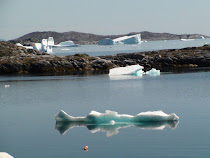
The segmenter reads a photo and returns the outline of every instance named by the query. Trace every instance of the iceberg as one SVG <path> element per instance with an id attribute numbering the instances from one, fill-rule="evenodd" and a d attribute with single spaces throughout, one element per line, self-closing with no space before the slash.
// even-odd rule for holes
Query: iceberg
<path id="1" fill-rule="evenodd" d="M 113 45 L 114 43 L 114 41 L 113 40 L 109 38 L 104 38 L 106 39 L 103 39 L 99 41 L 98 40 L 98 45 Z"/>
<path id="2" fill-rule="evenodd" d="M 178 122 L 179 118 L 176 114 L 173 113 L 169 115 L 161 111 L 153 111 L 143 112 L 136 115 L 135 116 L 126 114 L 118 114 L 118 113 L 114 111 L 106 110 L 105 113 L 100 113 L 95 111 L 91 111 L 86 117 L 74 117 L 69 115 L 62 110 L 55 116 L 56 122 L 56 129 L 63 135 L 69 130 L 70 130 L 75 127 L 87 127 L 90 131 L 91 133 L 95 133 L 100 131 L 102 132 L 106 132 L 107 137 L 120 133 L 119 132 L 118 130 L 122 128 L 126 128 L 134 126 L 144 130 L 162 130 L 167 127 L 174 129 L 176 128 L 179 121 Z"/>
<path id="3" fill-rule="evenodd" d="M 142 76 L 143 74 L 143 70 L 142 70 L 144 67 L 137 64 L 138 65 L 134 65 L 123 67 L 114 68 L 109 70 L 109 76 L 118 75 L 131 75 Z"/>
<path id="4" fill-rule="evenodd" d="M 125 36 L 114 39 L 106 38 L 99 41 L 98 40 L 98 45 L 107 45 L 122 44 L 140 44 L 141 42 L 141 34 L 135 34 L 137 35 Z"/>
<path id="5" fill-rule="evenodd" d="M 56 114 L 55 118 L 57 122 L 82 122 L 92 124 L 109 124 L 126 123 L 131 123 L 150 122 L 156 122 L 173 121 L 177 121 L 180 119 L 179 118 L 175 113 L 169 114 L 169 115 L 161 111 L 154 111 L 142 112 L 134 116 L 133 115 L 123 114 L 118 114 L 118 112 L 107 110 L 106 109 L 105 113 L 101 113 L 96 111 L 92 111 L 85 117 L 73 117 L 62 110 L 57 114 Z"/>
<path id="6" fill-rule="evenodd" d="M 48 39 L 42 39 L 42 42 L 40 43 L 35 43 L 33 47 L 33 49 L 49 53 L 52 53 L 52 48 L 54 45 L 54 41 L 53 37 L 49 37 Z"/>
<path id="7" fill-rule="evenodd" d="M 155 70 L 157 69 L 153 68 L 151 70 L 146 72 L 145 74 L 152 75 L 153 76 L 160 75 L 160 70 Z"/>
<path id="8" fill-rule="evenodd" d="M 68 46 L 75 45 L 73 41 L 69 40 L 69 41 L 62 42 L 57 45 L 58 46 L 67 47 Z"/>

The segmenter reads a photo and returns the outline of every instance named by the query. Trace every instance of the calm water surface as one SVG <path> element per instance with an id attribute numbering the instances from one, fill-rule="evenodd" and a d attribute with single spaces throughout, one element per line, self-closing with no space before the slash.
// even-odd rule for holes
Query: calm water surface
<path id="1" fill-rule="evenodd" d="M 110 45 L 106 46 L 94 45 L 83 45 L 79 47 L 73 47 L 53 48 L 53 55 L 58 55 L 62 56 L 69 55 L 73 55 L 77 53 L 85 53 L 91 56 L 111 55 L 119 53 L 126 53 L 141 52 L 158 50 L 169 49 L 178 49 L 188 47 L 193 47 L 202 46 L 206 44 L 210 44 L 210 39 L 197 39 L 190 41 L 172 40 L 158 41 L 154 41 L 142 42 L 141 44 L 137 45 Z"/>
<path id="2" fill-rule="evenodd" d="M 210 156 L 210 139 L 209 135 L 210 131 L 210 72 L 197 72 L 199 73 L 165 74 L 158 76 L 149 76 L 126 78 L 111 78 L 107 75 L 89 76 L 0 76 L 0 85 L 0 151 L 8 152 L 16 158 L 66 158 L 99 157 L 103 158 L 112 157 L 130 157 L 135 158 L 139 157 L 154 158 L 175 158 L 179 157 L 186 158 L 195 158 L 199 157 L 206 158 Z M 161 110 L 167 113 L 175 113 L 181 118 L 176 127 L 152 125 L 148 127 L 140 127 L 134 126 L 121 128 L 116 126 L 86 127 L 75 127 L 69 130 L 67 125 L 60 130 L 56 129 L 55 115 L 61 109 L 74 116 L 85 116 L 92 110 L 103 112 L 108 109 L 122 113 L 135 115 L 140 112 L 149 111 Z M 90 150 L 86 153 L 82 148 L 88 144 Z M 6 89 L 4 85 L 11 85 Z M 62 135 L 60 134 L 65 131 Z"/>

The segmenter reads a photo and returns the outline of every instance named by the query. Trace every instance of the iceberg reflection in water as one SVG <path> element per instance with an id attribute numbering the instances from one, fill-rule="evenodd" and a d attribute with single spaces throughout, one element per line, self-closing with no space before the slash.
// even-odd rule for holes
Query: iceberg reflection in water
<path id="1" fill-rule="evenodd" d="M 134 116 L 133 115 L 123 114 L 118 114 L 118 112 L 107 110 L 106 109 L 105 113 L 100 113 L 95 111 L 91 111 L 86 117 L 74 117 L 70 115 L 69 115 L 62 110 L 55 116 L 56 122 L 56 129 L 60 131 L 61 134 L 63 134 L 74 127 L 85 126 L 93 133 L 100 131 L 102 132 L 106 132 L 108 137 L 118 133 L 119 128 L 125 128 L 133 126 L 138 127 L 141 129 L 160 130 L 162 130 L 167 126 L 171 128 L 175 129 L 178 123 L 179 118 L 175 113 L 169 114 L 167 114 L 161 111 L 154 111 L 142 112 Z"/>
<path id="2" fill-rule="evenodd" d="M 56 122 L 56 126 L 55 128 L 63 135 L 68 131 L 74 128 L 75 127 L 87 127 L 88 129 L 91 133 L 102 132 L 106 132 L 106 136 L 109 137 L 113 135 L 115 135 L 119 133 L 118 129 L 124 128 L 133 127 L 133 126 L 143 130 L 162 130 L 168 126 L 169 128 L 174 129 L 177 127 L 179 121 L 166 121 L 162 122 L 152 122 L 134 123 L 121 123 L 112 125 L 110 124 L 89 124 L 82 122 Z"/>

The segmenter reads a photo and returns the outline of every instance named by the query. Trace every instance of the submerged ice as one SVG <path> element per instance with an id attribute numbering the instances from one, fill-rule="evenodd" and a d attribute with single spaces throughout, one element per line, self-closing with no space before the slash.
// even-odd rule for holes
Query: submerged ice
<path id="1" fill-rule="evenodd" d="M 63 111 L 62 110 L 55 116 L 56 120 L 56 128 L 62 135 L 64 134 L 69 130 L 70 130 L 75 127 L 87 127 L 90 132 L 93 133 L 101 131 L 102 132 L 106 132 L 107 137 L 114 135 L 119 133 L 118 129 L 131 127 L 133 126 L 137 127 L 141 129 L 154 130 L 162 130 L 167 126 L 173 129 L 175 129 L 176 128 L 178 123 L 179 117 L 175 114 L 174 113 L 169 115 L 161 111 L 153 111 L 143 112 L 136 115 L 135 116 L 126 114 L 118 114 L 118 113 L 114 111 L 106 110 L 105 113 L 100 113 L 95 111 L 91 111 L 86 117 L 74 117 L 69 115 Z"/>

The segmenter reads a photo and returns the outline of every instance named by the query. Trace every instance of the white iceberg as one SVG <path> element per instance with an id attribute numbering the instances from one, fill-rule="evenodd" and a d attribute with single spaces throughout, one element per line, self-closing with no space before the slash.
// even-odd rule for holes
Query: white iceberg
<path id="1" fill-rule="evenodd" d="M 42 42 L 40 43 L 35 43 L 33 47 L 33 49 L 49 53 L 52 53 L 52 48 L 54 45 L 54 41 L 53 37 L 49 37 L 48 39 L 42 39 Z"/>
<path id="2" fill-rule="evenodd" d="M 69 40 L 69 41 L 62 42 L 57 45 L 58 46 L 67 47 L 68 46 L 75 45 L 73 41 Z"/>
<path id="3" fill-rule="evenodd" d="M 145 74 L 152 75 L 153 76 L 160 75 L 160 70 L 155 70 L 157 69 L 153 68 L 151 70 L 146 72 Z"/>
<path id="4" fill-rule="evenodd" d="M 95 133 L 100 131 L 102 132 L 106 132 L 107 137 L 114 135 L 119 133 L 118 129 L 123 128 L 125 128 L 133 126 L 135 126 L 141 129 L 154 130 L 162 130 L 167 126 L 173 129 L 175 129 L 177 126 L 179 118 L 175 113 L 169 114 L 167 114 L 161 111 L 153 111 L 143 112 L 136 115 L 135 116 L 126 114 L 118 114 L 118 112 L 107 110 L 106 109 L 105 113 L 100 113 L 95 111 L 91 111 L 86 117 L 74 117 L 69 115 L 62 110 L 57 114 L 55 115 L 56 123 L 56 128 L 62 135 L 64 134 L 69 130 L 75 127 L 86 127 L 92 132 L 90 133 Z"/>
<path id="5" fill-rule="evenodd" d="M 140 44 L 141 42 L 141 34 L 135 34 L 137 35 L 125 36 L 114 39 L 106 38 L 99 41 L 98 42 L 99 45 L 107 45 L 122 44 Z"/>
<path id="6" fill-rule="evenodd" d="M 114 68 L 109 70 L 109 76 L 118 75 L 131 75 L 142 76 L 143 74 L 143 70 L 142 70 L 144 67 L 137 64 L 138 65 L 134 65 L 123 67 Z"/>
<path id="7" fill-rule="evenodd" d="M 57 122 L 83 122 L 91 124 L 109 124 L 113 125 L 113 123 L 114 121 L 114 124 L 123 123 L 132 123 L 151 122 L 155 122 L 174 121 L 178 121 L 179 119 L 179 117 L 174 113 L 171 114 L 167 114 L 161 111 L 154 111 L 142 112 L 134 116 L 133 115 L 123 114 L 118 114 L 118 112 L 107 110 L 106 109 L 105 113 L 101 113 L 96 111 L 92 111 L 85 117 L 74 117 L 69 115 L 62 110 L 57 114 L 56 114 L 55 118 Z"/>
<path id="8" fill-rule="evenodd" d="M 119 38 L 113 39 L 114 43 L 117 44 L 137 44 L 141 43 L 141 34 L 135 34 L 137 35 L 128 36 L 124 36 Z"/>

